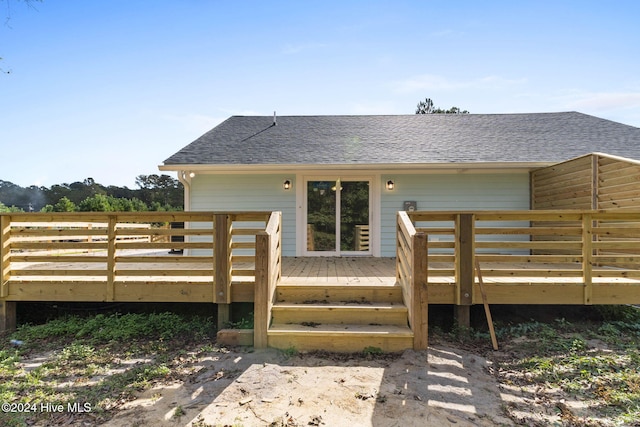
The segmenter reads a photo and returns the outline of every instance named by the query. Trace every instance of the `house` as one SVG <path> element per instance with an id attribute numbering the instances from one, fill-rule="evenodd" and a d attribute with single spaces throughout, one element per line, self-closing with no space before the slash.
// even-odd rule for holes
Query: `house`
<path id="1" fill-rule="evenodd" d="M 377 257 L 395 256 L 395 215 L 398 210 L 525 210 L 533 208 L 531 172 L 595 152 L 640 160 L 640 129 L 578 112 L 506 114 L 321 116 L 232 116 L 170 157 L 159 168 L 164 171 L 175 171 L 185 187 L 185 210 L 199 211 L 212 210 L 280 210 L 283 215 L 283 256 L 334 256 L 371 255 Z"/>
<path id="2" fill-rule="evenodd" d="M 482 304 L 640 304 L 640 160 L 640 129 L 572 111 L 558 114 L 231 117 L 166 160 L 160 170 L 175 171 L 185 186 L 185 212 L 0 213 L 0 257 L 2 261 L 0 291 L 0 332 L 14 328 L 18 301 L 191 302 L 215 304 L 219 327 L 229 320 L 233 303 L 254 303 L 254 346 L 360 352 L 369 346 L 389 351 L 426 348 L 428 341 L 428 307 L 432 304 L 453 305 L 458 324 L 469 327 L 471 305 Z M 184 229 L 166 229 L 156 225 L 169 222 L 185 223 Z M 157 254 L 168 249 L 185 249 L 182 255 Z M 54 257 L 41 251 L 57 251 Z"/>

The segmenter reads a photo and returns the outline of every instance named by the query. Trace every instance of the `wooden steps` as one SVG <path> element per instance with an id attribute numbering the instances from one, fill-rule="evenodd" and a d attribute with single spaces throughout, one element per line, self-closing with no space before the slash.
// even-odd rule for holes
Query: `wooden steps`
<path id="1" fill-rule="evenodd" d="M 312 304 L 294 303 L 280 303 L 275 305 L 272 310 L 272 319 L 273 323 L 289 324 L 294 323 L 304 323 L 339 324 L 343 325 L 348 324 L 366 325 L 375 324 L 385 324 L 403 326 L 407 324 L 407 307 L 399 303 L 368 303 L 316 303 Z"/>
<path id="2" fill-rule="evenodd" d="M 346 325 L 322 324 L 315 326 L 305 326 L 298 324 L 273 324 L 269 330 L 268 335 L 269 346 L 282 349 L 294 348 L 299 351 L 322 350 L 336 352 L 361 352 L 369 347 L 380 349 L 385 352 L 396 352 L 405 350 L 413 347 L 413 334 L 409 328 L 391 325 Z"/>
<path id="3" fill-rule="evenodd" d="M 386 352 L 401 351 L 413 347 L 413 334 L 408 326 L 407 309 L 403 303 L 401 290 L 398 286 L 380 285 L 353 285 L 337 284 L 307 285 L 279 284 L 276 290 L 277 300 L 272 309 L 272 323 L 268 331 L 268 346 L 276 348 L 285 349 L 294 348 L 299 351 L 323 350 L 339 352 L 360 352 L 367 348 L 376 348 Z"/>
<path id="4" fill-rule="evenodd" d="M 289 302 L 306 303 L 310 301 L 330 301 L 337 302 L 346 301 L 393 302 L 402 303 L 402 291 L 399 286 L 379 285 L 347 285 L 343 284 L 301 285 L 278 284 L 276 291 L 276 298 L 278 302 Z"/>

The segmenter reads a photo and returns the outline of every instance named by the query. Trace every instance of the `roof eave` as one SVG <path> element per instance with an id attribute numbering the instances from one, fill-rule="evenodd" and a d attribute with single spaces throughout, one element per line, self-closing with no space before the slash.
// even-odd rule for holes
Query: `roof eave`
<path id="1" fill-rule="evenodd" d="M 185 171 L 215 173 L 262 173 L 279 172 L 295 170 L 299 171 L 312 170 L 368 170 L 402 172 L 407 173 L 426 170 L 447 172 L 498 171 L 532 170 L 552 165 L 558 162 L 547 161 L 543 162 L 470 162 L 448 163 L 391 163 L 369 164 L 250 164 L 169 164 L 159 165 L 159 171 Z"/>

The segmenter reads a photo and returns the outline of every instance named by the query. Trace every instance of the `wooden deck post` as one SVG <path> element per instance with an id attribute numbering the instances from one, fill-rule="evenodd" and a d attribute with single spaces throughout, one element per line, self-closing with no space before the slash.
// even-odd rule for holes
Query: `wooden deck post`
<path id="1" fill-rule="evenodd" d="M 254 313 L 254 348 L 266 348 L 268 343 L 268 338 L 267 334 L 269 318 L 269 284 L 270 276 L 269 267 L 271 264 L 271 252 L 269 246 L 269 242 L 270 238 L 267 232 L 261 231 L 256 235 L 255 276 Z"/>
<path id="2" fill-rule="evenodd" d="M 8 332 L 16 330 L 16 309 L 17 303 L 12 301 L 0 301 L 0 332 Z"/>
<path id="3" fill-rule="evenodd" d="M 110 302 L 114 301 L 115 297 L 115 287 L 116 265 L 115 261 L 116 251 L 116 230 L 117 218 L 113 215 L 109 215 L 107 237 L 108 235 L 107 260 L 107 285 L 106 300 Z"/>
<path id="4" fill-rule="evenodd" d="M 414 350 L 423 350 L 428 348 L 428 291 L 427 287 L 428 271 L 428 262 L 427 257 L 428 253 L 427 242 L 428 239 L 426 233 L 420 232 L 413 235 L 412 250 L 412 307 L 408 308 L 412 311 L 413 326 L 412 327 L 414 335 Z"/>
<path id="5" fill-rule="evenodd" d="M 282 217 L 281 212 L 271 212 L 264 231 L 256 233 L 255 256 L 255 277 L 254 300 L 254 348 L 266 348 L 268 344 L 268 331 L 271 318 L 275 289 L 281 276 L 281 251 Z"/>
<path id="6" fill-rule="evenodd" d="M 474 227 L 475 219 L 473 214 L 462 213 L 456 216 L 456 222 L 455 267 L 457 292 L 456 297 L 456 320 L 459 326 L 470 328 L 470 307 L 473 301 L 473 286 L 475 281 L 474 264 Z"/>
<path id="7" fill-rule="evenodd" d="M 10 267 L 10 229 L 11 217 L 8 215 L 0 215 L 0 298 L 8 296 L 8 283 L 11 274 Z"/>
<path id="8" fill-rule="evenodd" d="M 230 320 L 231 288 L 231 224 L 232 222 L 230 216 L 226 214 L 214 214 L 214 229 L 213 233 L 215 266 L 214 271 L 215 278 L 213 302 L 218 304 L 218 317 L 217 321 L 219 330 Z"/>
<path id="9" fill-rule="evenodd" d="M 10 242 L 10 233 L 11 215 L 0 215 L 0 298 L 6 298 L 9 292 L 8 285 L 10 278 L 10 261 L 11 251 Z M 0 332 L 13 331 L 16 327 L 16 307 L 17 303 L 13 301 L 0 300 Z"/>
<path id="10" fill-rule="evenodd" d="M 593 288 L 592 284 L 593 278 L 593 223 L 591 214 L 584 214 L 582 220 L 582 253 L 583 263 L 582 267 L 583 271 L 584 293 L 584 305 L 592 305 L 592 294 Z"/>

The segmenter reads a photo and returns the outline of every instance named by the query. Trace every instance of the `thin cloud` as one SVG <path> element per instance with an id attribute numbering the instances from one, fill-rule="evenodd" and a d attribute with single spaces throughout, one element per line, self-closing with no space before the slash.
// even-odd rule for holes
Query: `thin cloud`
<path id="1" fill-rule="evenodd" d="M 523 84 L 527 82 L 527 78 L 513 79 L 509 79 L 499 76 L 488 76 L 470 80 L 455 80 L 443 76 L 430 74 L 418 75 L 407 79 L 394 82 L 393 86 L 397 92 L 408 93 L 412 92 L 427 91 L 457 90 L 474 88 L 477 89 L 493 89 Z"/>
<path id="2" fill-rule="evenodd" d="M 640 92 L 599 92 L 595 93 L 582 93 L 571 95 L 564 101 L 567 108 L 578 110 L 589 110 L 602 111 L 618 109 L 623 109 L 640 108 Z"/>
<path id="3" fill-rule="evenodd" d="M 350 106 L 350 114 L 363 115 L 388 114 L 393 111 L 395 111 L 395 105 L 391 102 L 368 102 L 364 103 L 355 103 Z"/>

